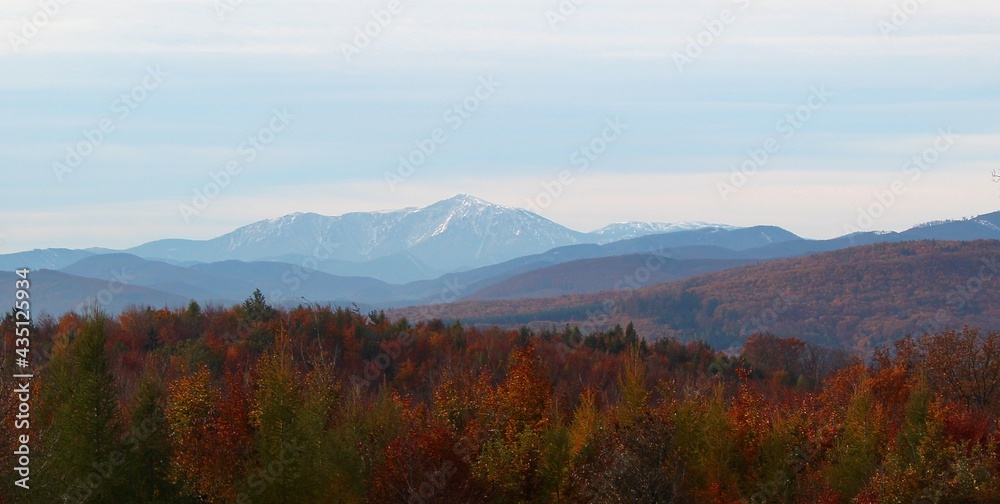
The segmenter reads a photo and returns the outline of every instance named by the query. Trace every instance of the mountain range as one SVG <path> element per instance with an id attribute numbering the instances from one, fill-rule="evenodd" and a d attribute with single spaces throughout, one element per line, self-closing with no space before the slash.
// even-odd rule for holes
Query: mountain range
<path id="1" fill-rule="evenodd" d="M 572 244 L 605 243 L 657 233 L 716 227 L 722 229 L 731 227 L 700 223 L 618 223 L 587 234 L 574 231 L 530 211 L 494 204 L 469 195 L 460 194 L 425 207 L 377 212 L 358 212 L 335 216 L 325 216 L 313 213 L 298 213 L 254 223 L 214 239 L 202 241 L 173 239 L 152 242 L 124 251 L 142 257 L 179 263 L 233 260 L 297 263 L 321 259 L 319 269 L 330 274 L 348 276 L 366 276 L 393 283 L 430 279 L 446 273 L 486 266 Z"/>
<path id="2" fill-rule="evenodd" d="M 702 223 L 655 223 L 635 222 L 617 223 L 589 233 L 574 231 L 529 211 L 493 204 L 463 193 L 425 207 L 375 212 L 358 212 L 335 216 L 326 216 L 313 213 L 297 213 L 253 223 L 210 240 L 162 239 L 124 250 L 95 249 L 85 250 L 48 249 L 0 256 L 0 268 L 21 267 L 60 269 L 90 255 L 125 253 L 182 266 L 231 260 L 280 262 L 293 264 L 316 263 L 319 270 L 340 276 L 366 276 L 393 283 L 432 279 L 446 273 L 476 268 L 572 244 L 602 244 L 652 234 L 710 228 L 735 229 L 731 226 Z"/>
<path id="3" fill-rule="evenodd" d="M 851 349 L 861 355 L 870 355 L 875 348 L 888 345 L 900 337 L 969 326 L 989 328 L 1000 327 L 1000 240 L 955 241 L 923 240 L 860 246 L 830 252 L 737 267 L 662 284 L 624 285 L 617 291 L 550 297 L 543 299 L 521 298 L 477 300 L 475 296 L 435 308 L 433 315 L 446 321 L 459 320 L 464 324 L 517 328 L 524 325 L 537 329 L 562 328 L 567 324 L 579 326 L 585 332 L 633 323 L 638 332 L 652 339 L 666 336 L 707 341 L 718 349 L 742 345 L 742 339 L 756 332 L 771 332 L 825 345 Z M 426 311 L 419 306 L 390 311 L 390 317 L 418 318 Z M 634 275 L 649 263 L 636 261 L 617 273 L 620 279 Z"/>
<path id="4" fill-rule="evenodd" d="M 56 315 L 96 301 L 115 312 L 133 304 L 175 307 L 196 299 L 199 303 L 237 304 L 258 287 L 273 304 L 289 306 L 305 303 L 348 305 L 354 303 L 364 308 L 388 308 L 463 300 L 482 301 L 569 296 L 620 290 L 629 272 L 641 270 L 651 260 L 657 263 L 639 283 L 650 286 L 760 263 L 878 243 L 936 239 L 951 240 L 1000 239 L 1000 212 L 965 220 L 935 222 L 898 233 L 857 233 L 830 240 L 807 240 L 777 226 L 738 227 L 706 223 L 618 223 L 587 233 L 572 230 L 529 211 L 493 204 L 468 195 L 460 195 L 420 208 L 326 216 L 313 213 L 299 213 L 257 222 L 210 240 L 163 239 L 125 250 L 92 249 L 86 250 L 50 249 L 0 255 L 0 272 L 29 266 L 39 288 L 33 293 L 36 308 Z M 12 284 L 0 275 L 0 296 L 9 296 Z"/>

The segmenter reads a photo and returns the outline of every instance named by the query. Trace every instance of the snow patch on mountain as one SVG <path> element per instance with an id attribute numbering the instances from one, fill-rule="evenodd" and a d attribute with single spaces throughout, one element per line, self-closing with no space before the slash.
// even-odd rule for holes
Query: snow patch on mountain
<path id="1" fill-rule="evenodd" d="M 630 221 L 611 224 L 588 234 L 595 237 L 595 243 L 602 244 L 654 234 L 659 234 L 706 229 L 732 230 L 740 228 L 735 226 L 694 221 L 690 222 L 667 223 L 663 222 L 643 222 Z"/>
<path id="2" fill-rule="evenodd" d="M 427 273 L 445 273 L 494 264 L 519 257 L 537 254 L 559 247 L 578 244 L 601 244 L 653 234 L 710 228 L 735 229 L 729 226 L 696 222 L 666 223 L 629 222 L 614 224 L 590 233 L 574 231 L 528 210 L 496 204 L 465 194 L 458 195 L 420 208 L 348 213 L 337 216 L 327 216 L 314 213 L 296 213 L 253 223 L 211 240 L 160 240 L 129 250 L 137 255 L 179 261 L 211 262 L 229 260 L 257 261 L 300 257 L 302 261 L 320 260 L 362 263 L 396 257 L 392 264 L 421 264 Z"/>
<path id="3" fill-rule="evenodd" d="M 977 223 L 994 230 L 1000 231 L 1000 227 L 999 227 L 995 224 L 992 222 L 983 219 L 980 219 L 976 220 Z"/>

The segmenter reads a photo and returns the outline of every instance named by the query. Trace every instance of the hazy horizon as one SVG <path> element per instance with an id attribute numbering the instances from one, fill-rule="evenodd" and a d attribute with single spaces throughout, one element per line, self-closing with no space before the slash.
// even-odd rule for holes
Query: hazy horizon
<path id="1" fill-rule="evenodd" d="M 443 200 L 439 200 L 420 205 L 396 208 L 383 208 L 332 215 L 306 211 L 293 213 L 244 223 L 237 226 L 209 236 L 165 236 L 145 241 L 117 246 L 109 246 L 101 244 L 68 247 L 64 246 L 41 247 L 0 253 L 1 254 L 24 252 L 37 249 L 53 248 L 58 249 L 105 249 L 125 251 L 133 247 L 156 241 L 170 239 L 195 240 L 206 240 L 216 238 L 234 231 L 242 227 L 266 220 L 275 220 L 292 215 L 313 213 L 329 217 L 339 217 L 347 213 L 382 212 L 389 212 L 408 209 L 416 209 L 425 207 Z M 675 221 L 671 222 L 626 220 L 612 221 L 594 228 L 576 228 L 566 225 L 561 222 L 549 219 L 556 223 L 577 232 L 586 233 L 594 232 L 611 225 L 635 222 L 662 223 L 699 223 L 723 225 L 731 225 L 739 227 L 764 226 L 774 225 L 779 227 L 783 226 L 765 222 L 740 226 L 727 222 L 691 221 Z M 940 220 L 958 220 L 977 216 L 963 216 L 954 218 L 936 219 L 918 222 L 900 229 L 887 230 L 873 229 L 877 231 L 904 231 L 920 225 L 934 222 Z M 788 230 L 803 238 L 819 240 L 839 237 L 849 233 L 819 238 L 808 236 L 804 236 L 792 229 Z M 524 206 L 510 205 L 502 205 L 513 208 L 537 212 Z"/>

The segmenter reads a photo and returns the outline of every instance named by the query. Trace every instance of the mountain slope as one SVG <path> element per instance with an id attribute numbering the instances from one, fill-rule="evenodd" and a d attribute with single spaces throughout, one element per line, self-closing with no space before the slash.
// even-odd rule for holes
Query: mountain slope
<path id="1" fill-rule="evenodd" d="M 129 254 L 114 253 L 88 257 L 60 270 L 62 272 L 80 277 L 91 278 L 107 282 L 118 281 L 128 285 L 135 285 L 154 289 L 201 302 L 226 302 L 235 301 L 245 298 L 254 288 L 253 284 L 237 277 L 212 275 L 158 261 L 151 261 Z M 235 288 L 239 289 L 240 294 L 235 298 L 228 295 Z"/>
<path id="2" fill-rule="evenodd" d="M 579 324 L 592 329 L 632 321 L 647 335 L 705 339 L 719 348 L 740 343 L 747 334 L 763 330 L 866 352 L 905 334 L 970 324 L 985 327 L 1000 328 L 1000 280 L 1000 266 L 1000 241 L 985 240 L 970 242 L 922 241 L 878 244 L 737 268 L 638 290 L 556 298 L 457 303 L 437 311 L 445 318 L 458 318 L 468 323 L 557 326 L 567 323 Z M 397 315 L 419 314 L 404 308 Z"/>
<path id="3" fill-rule="evenodd" d="M 585 241 L 586 235 L 569 229 L 528 211 L 496 205 L 467 195 L 460 195 L 425 207 L 383 212 L 352 213 L 331 217 L 311 213 L 297 214 L 255 223 L 214 239 L 205 241 L 168 240 L 149 243 L 129 250 L 133 254 L 148 258 L 210 262 L 235 259 L 249 261 L 292 255 L 328 260 L 362 262 L 404 253 L 438 273 L 492 264 L 517 257 L 541 252 L 555 247 Z"/>
<path id="4" fill-rule="evenodd" d="M 39 270 L 30 272 L 32 310 L 35 314 L 46 313 L 53 316 L 59 316 L 67 312 L 88 309 L 95 301 L 110 314 L 117 314 L 130 305 L 141 306 L 179 308 L 188 304 L 188 298 L 144 287 L 89 278 L 84 278 L 52 270 Z M 5 311 L 9 311 L 13 304 L 16 274 L 3 271 L 0 275 L 0 299 L 8 300 L 9 305 L 4 307 Z"/>
<path id="5" fill-rule="evenodd" d="M 643 254 L 577 260 L 523 273 L 478 290 L 462 301 L 550 297 L 591 293 L 648 286 L 687 278 L 757 262 L 753 260 L 692 259 L 680 260 Z"/>
<path id="6" fill-rule="evenodd" d="M 545 295 L 543 283 L 557 283 L 563 285 L 548 292 L 552 295 L 559 295 L 609 290 L 628 273 L 628 265 L 623 271 L 619 271 L 622 266 L 652 254 L 676 260 L 698 260 L 707 262 L 676 265 L 676 270 L 665 269 L 654 273 L 644 284 L 649 285 L 691 276 L 683 271 L 689 268 L 695 274 L 742 265 L 772 258 L 769 254 L 754 254 L 755 247 L 771 243 L 795 243 L 807 241 L 779 228 L 761 226 L 753 228 L 711 228 L 652 235 L 602 245 L 582 244 L 556 248 L 543 253 L 521 257 L 490 266 L 447 275 L 438 279 L 404 285 L 397 292 L 404 294 L 398 300 L 418 300 L 417 291 L 429 285 L 438 286 L 444 281 L 463 286 L 462 296 L 471 299 L 507 299 L 519 297 L 537 297 Z M 721 245 L 748 249 L 741 251 L 732 250 Z M 607 261 L 586 262 L 603 258 Z M 618 259 L 626 256 L 640 256 L 631 258 Z M 603 270 L 610 267 L 613 273 Z M 639 265 L 632 267 L 633 272 Z"/>
<path id="7" fill-rule="evenodd" d="M 261 289 L 271 303 L 276 305 L 293 306 L 307 302 L 333 303 L 338 304 L 388 302 L 395 298 L 392 286 L 371 278 L 335 276 L 311 269 L 307 266 L 273 262 L 253 262 L 229 261 L 181 267 L 158 261 L 151 261 L 129 254 L 107 254 L 87 258 L 65 268 L 60 272 L 109 284 L 144 287 L 201 303 L 236 304 L 247 298 L 256 289 Z M 127 304 L 129 293 L 124 291 L 119 297 Z M 131 300 L 141 305 L 141 299 Z"/>
<path id="8" fill-rule="evenodd" d="M 325 216 L 313 213 L 299 213 L 257 222 L 210 240 L 199 241 L 170 239 L 151 242 L 125 251 L 142 257 L 175 263 L 189 261 L 208 263 L 229 260 L 257 261 L 278 260 L 295 264 L 307 261 L 319 263 L 317 268 L 328 273 L 347 276 L 368 276 L 396 284 L 435 278 L 441 274 L 486 266 L 568 245 L 590 243 L 604 243 L 656 233 L 683 233 L 709 226 L 713 229 L 733 229 L 728 226 L 718 226 L 699 223 L 625 223 L 608 226 L 592 233 L 582 233 L 567 228 L 529 211 L 495 204 L 467 195 L 462 194 L 424 207 L 380 212 L 358 212 L 335 216 Z"/>
<path id="9" fill-rule="evenodd" d="M 436 270 L 431 268 L 408 252 L 404 252 L 381 257 L 366 261 L 351 261 L 331 259 L 324 259 L 311 256 L 296 254 L 285 255 L 272 258 L 269 260 L 295 265 L 305 265 L 330 274 L 338 276 L 368 277 L 389 283 L 400 284 L 437 277 L 440 273 Z"/>
<path id="10" fill-rule="evenodd" d="M 1000 211 L 967 219 L 927 223 L 900 233 L 905 239 L 971 240 L 980 239 L 1000 239 Z"/>
<path id="11" fill-rule="evenodd" d="M 678 223 L 644 222 L 628 221 L 630 222 L 614 223 L 595 231 L 588 233 L 594 243 L 602 244 L 654 234 L 660 234 L 709 228 L 732 230 L 739 228 L 732 226 L 700 222 L 682 222 Z"/>
<path id="12" fill-rule="evenodd" d="M 11 271 L 22 268 L 28 268 L 33 270 L 48 269 L 60 269 L 95 254 L 89 251 L 54 248 L 52 249 L 43 249 L 0 255 L 0 271 Z"/>
<path id="13" fill-rule="evenodd" d="M 697 246 L 719 247 L 735 251 L 743 251 L 783 243 L 808 241 L 788 231 L 776 226 L 755 226 L 746 228 L 707 228 L 663 234 L 648 235 L 632 239 L 614 242 L 603 246 L 604 253 L 608 255 L 619 255 L 627 253 L 646 252 L 658 249 Z"/>
<path id="14" fill-rule="evenodd" d="M 245 299 L 255 289 L 259 288 L 271 304 L 286 306 L 314 303 L 330 303 L 348 305 L 353 302 L 376 302 L 392 299 L 392 286 L 374 279 L 362 277 L 343 277 L 331 275 L 299 265 L 292 265 L 276 262 L 257 262 L 224 261 L 215 263 L 194 265 L 190 269 L 195 272 L 220 277 L 239 278 L 247 286 L 253 288 L 242 287 L 224 292 L 228 297 L 240 300 Z"/>

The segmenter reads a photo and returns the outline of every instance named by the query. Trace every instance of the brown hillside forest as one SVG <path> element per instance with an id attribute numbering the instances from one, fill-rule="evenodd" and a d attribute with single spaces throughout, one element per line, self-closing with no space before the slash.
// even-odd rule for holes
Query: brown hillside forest
<path id="1" fill-rule="evenodd" d="M 739 355 L 722 354 L 703 342 L 644 341 L 631 326 L 585 335 L 571 326 L 557 331 L 479 329 L 435 320 L 413 324 L 374 313 L 319 307 L 272 309 L 258 290 L 241 305 L 229 308 L 191 306 L 178 310 L 135 308 L 112 318 L 98 312 L 39 318 L 32 327 L 31 454 L 30 491 L 15 486 L 9 469 L 0 493 L 2 503 L 189 503 L 677 503 L 1000 502 L 1000 334 L 972 328 L 902 338 L 866 362 L 841 351 L 767 334 L 751 334 Z M 4 468 L 15 467 L 13 354 L 14 314 L 2 321 L 3 351 L 0 456 Z"/>
<path id="2" fill-rule="evenodd" d="M 862 246 L 792 259 L 764 262 L 659 285 L 648 285 L 649 271 L 638 270 L 616 282 L 618 291 L 553 298 L 462 302 L 438 306 L 433 313 L 442 319 L 513 328 L 526 325 L 536 330 L 578 324 L 586 332 L 631 323 L 648 339 L 672 336 L 682 341 L 701 340 L 717 348 L 739 347 L 749 334 L 768 331 L 834 347 L 846 348 L 869 360 L 876 348 L 888 346 L 906 334 L 932 333 L 969 326 L 1000 328 L 1000 241 L 984 240 L 967 242 L 927 240 Z M 423 308 L 392 310 L 389 316 L 414 318 Z M 617 288 L 609 283 L 607 291 Z"/>

